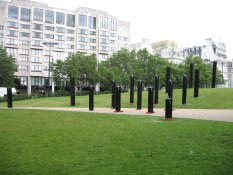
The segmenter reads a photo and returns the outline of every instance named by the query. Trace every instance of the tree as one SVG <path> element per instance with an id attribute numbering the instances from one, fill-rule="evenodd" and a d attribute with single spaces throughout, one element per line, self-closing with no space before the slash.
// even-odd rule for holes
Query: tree
<path id="1" fill-rule="evenodd" d="M 7 50 L 0 46 L 0 86 L 3 87 L 13 87 L 14 85 L 14 74 L 17 70 L 17 66 L 14 57 L 12 55 L 8 55 Z"/>

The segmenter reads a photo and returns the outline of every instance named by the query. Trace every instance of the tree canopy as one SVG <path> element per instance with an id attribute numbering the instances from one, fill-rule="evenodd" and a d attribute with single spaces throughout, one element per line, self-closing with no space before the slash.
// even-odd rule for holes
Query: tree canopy
<path id="1" fill-rule="evenodd" d="M 0 86 L 3 87 L 13 87 L 15 82 L 14 79 L 15 81 L 14 76 L 15 78 L 14 74 L 17 70 L 17 66 L 15 60 L 15 59 L 12 55 L 8 55 L 6 49 L 0 46 Z"/>

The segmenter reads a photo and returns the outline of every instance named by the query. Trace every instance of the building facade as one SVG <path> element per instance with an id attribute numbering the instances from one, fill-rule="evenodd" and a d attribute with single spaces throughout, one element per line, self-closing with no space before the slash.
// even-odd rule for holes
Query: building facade
<path id="1" fill-rule="evenodd" d="M 233 59 L 232 61 L 228 61 L 227 63 L 228 73 L 228 82 L 227 83 L 229 88 L 233 88 Z"/>
<path id="2" fill-rule="evenodd" d="M 106 12 L 94 9 L 83 7 L 79 7 L 74 11 L 50 7 L 46 4 L 27 0 L 13 0 L 9 1 L 0 1 L 0 45 L 6 48 L 7 52 L 16 58 L 18 66 L 18 72 L 16 72 L 17 84 L 23 89 L 27 90 L 28 94 L 30 94 L 35 90 L 45 87 L 47 85 L 51 89 L 52 84 L 50 71 L 48 71 L 50 63 L 61 59 L 65 59 L 72 54 L 78 51 L 87 54 L 96 54 L 99 61 L 104 61 L 113 53 L 124 47 L 125 48 L 129 48 L 130 36 L 130 24 L 127 22 L 121 21 Z"/>

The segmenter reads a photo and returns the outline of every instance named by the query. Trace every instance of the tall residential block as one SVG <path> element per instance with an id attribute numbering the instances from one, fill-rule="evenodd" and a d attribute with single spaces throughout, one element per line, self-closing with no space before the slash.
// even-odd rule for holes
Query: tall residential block
<path id="1" fill-rule="evenodd" d="M 72 54 L 78 51 L 87 54 L 96 54 L 99 61 L 104 61 L 112 54 L 122 48 L 129 48 L 130 38 L 130 24 L 127 22 L 121 21 L 116 17 L 111 15 L 106 12 L 85 7 L 79 7 L 74 11 L 51 7 L 46 4 L 27 0 L 18 0 L 4 1 L 0 1 L 0 45 L 6 48 L 7 52 L 16 58 L 18 66 L 18 72 L 15 73 L 17 85 L 25 89 L 30 94 L 33 92 L 46 86 L 46 80 L 51 89 L 52 83 L 51 78 L 52 74 L 49 71 L 49 64 L 60 59 L 65 59 Z"/>

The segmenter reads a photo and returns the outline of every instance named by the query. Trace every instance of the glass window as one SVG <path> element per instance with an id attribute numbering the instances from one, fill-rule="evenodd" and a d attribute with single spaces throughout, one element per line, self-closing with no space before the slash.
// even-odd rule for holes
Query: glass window
<path id="1" fill-rule="evenodd" d="M 108 18 L 106 17 L 100 17 L 100 27 L 106 29 L 108 29 Z"/>
<path id="2" fill-rule="evenodd" d="M 38 57 L 32 57 L 31 60 L 32 63 L 42 63 L 42 58 Z"/>
<path id="3" fill-rule="evenodd" d="M 40 49 L 31 49 L 31 53 L 34 55 L 42 55 L 42 50 Z"/>
<path id="4" fill-rule="evenodd" d="M 19 49 L 19 54 L 22 55 L 29 55 L 29 49 Z"/>
<path id="5" fill-rule="evenodd" d="M 56 12 L 56 23 L 59 24 L 63 24 L 64 26 L 65 22 L 65 14 L 64 13 Z"/>
<path id="6" fill-rule="evenodd" d="M 42 72 L 42 66 L 36 65 L 32 65 L 31 67 L 31 71 L 34 72 Z M 32 85 L 34 85 L 33 82 Z"/>
<path id="7" fill-rule="evenodd" d="M 0 38 L 3 38 L 3 33 L 0 33 Z"/>
<path id="8" fill-rule="evenodd" d="M 67 33 L 72 34 L 76 33 L 75 32 L 74 30 L 67 29 Z"/>
<path id="9" fill-rule="evenodd" d="M 52 34 L 45 34 L 45 38 L 54 39 L 54 35 Z"/>
<path id="10" fill-rule="evenodd" d="M 22 32 L 20 32 L 20 37 L 30 37 L 30 33 Z"/>
<path id="11" fill-rule="evenodd" d="M 65 44 L 63 43 L 59 43 L 54 47 L 60 49 L 65 49 Z"/>
<path id="12" fill-rule="evenodd" d="M 9 28 L 13 28 L 18 29 L 18 23 L 16 22 L 7 21 L 7 27 Z"/>
<path id="13" fill-rule="evenodd" d="M 23 29 L 30 29 L 30 25 L 26 24 L 22 24 L 19 26 Z"/>
<path id="14" fill-rule="evenodd" d="M 109 39 L 107 38 L 100 38 L 100 43 L 103 44 L 109 44 Z"/>
<path id="15" fill-rule="evenodd" d="M 43 42 L 40 40 L 32 40 L 32 46 L 36 46 L 41 47 L 43 46 Z"/>
<path id="16" fill-rule="evenodd" d="M 87 43 L 88 42 L 88 38 L 84 37 L 78 37 L 78 41 L 81 42 Z"/>
<path id="17" fill-rule="evenodd" d="M 96 50 L 96 46 L 89 46 L 89 50 Z"/>
<path id="18" fill-rule="evenodd" d="M 74 27 L 75 25 L 75 16 L 73 15 L 67 14 L 67 16 L 66 25 L 70 27 Z"/>
<path id="19" fill-rule="evenodd" d="M 54 31 L 54 27 L 50 26 L 45 26 L 45 30 L 52 31 Z"/>
<path id="20" fill-rule="evenodd" d="M 117 20 L 115 19 L 110 19 L 110 30 L 116 31 L 117 29 Z"/>
<path id="21" fill-rule="evenodd" d="M 29 60 L 29 58 L 27 57 L 20 57 L 19 60 L 21 62 L 28 62 Z"/>
<path id="22" fill-rule="evenodd" d="M 108 52 L 109 51 L 109 47 L 107 46 L 100 46 L 100 51 L 103 51 Z"/>
<path id="23" fill-rule="evenodd" d="M 18 67 L 18 71 L 19 70 L 27 71 L 28 70 L 28 66 L 24 65 L 19 65 Z"/>
<path id="24" fill-rule="evenodd" d="M 89 42 L 92 43 L 96 43 L 96 39 L 92 38 L 89 38 Z"/>
<path id="25" fill-rule="evenodd" d="M 41 32 L 32 32 L 32 37 L 34 38 L 38 38 L 42 39 L 43 37 L 43 33 Z"/>
<path id="26" fill-rule="evenodd" d="M 84 15 L 79 14 L 79 21 L 78 19 L 79 23 L 78 21 L 79 26 L 86 27 L 87 27 L 87 17 L 88 16 Z"/>
<path id="27" fill-rule="evenodd" d="M 19 45 L 22 45 L 29 46 L 29 41 L 21 40 L 19 41 Z"/>
<path id="28" fill-rule="evenodd" d="M 15 48 L 6 48 L 7 52 L 12 55 L 17 54 L 17 49 Z"/>
<path id="29" fill-rule="evenodd" d="M 74 37 L 66 37 L 66 40 L 69 41 L 74 41 Z"/>
<path id="30" fill-rule="evenodd" d="M 43 26 L 44 25 L 40 24 L 33 23 L 33 29 L 36 30 L 43 30 Z"/>
<path id="31" fill-rule="evenodd" d="M 96 33 L 95 31 L 94 31 L 89 31 L 89 35 L 94 35 L 95 37 Z"/>
<path id="32" fill-rule="evenodd" d="M 20 20 L 23 21 L 30 22 L 30 18 L 31 10 L 26 8 L 21 8 L 21 16 Z"/>
<path id="33" fill-rule="evenodd" d="M 52 11 L 46 10 L 45 13 L 45 23 L 55 24 L 54 23 L 54 11 Z"/>
<path id="34" fill-rule="evenodd" d="M 65 40 L 65 36 L 63 35 L 55 35 L 55 39 L 60 41 L 64 41 Z"/>
<path id="35" fill-rule="evenodd" d="M 8 6 L 8 18 L 13 19 L 18 19 L 19 9 L 18 7 L 12 6 Z"/>
<path id="36" fill-rule="evenodd" d="M 11 45 L 17 45 L 18 44 L 18 40 L 10 38 L 7 38 L 6 40 L 6 44 Z"/>
<path id="37" fill-rule="evenodd" d="M 85 29 L 80 29 L 79 27 L 78 32 L 78 34 L 87 35 L 88 33 L 89 32 Z"/>
<path id="38" fill-rule="evenodd" d="M 109 36 L 109 32 L 107 31 L 100 31 L 100 36 L 103 36 L 108 37 Z"/>
<path id="39" fill-rule="evenodd" d="M 61 27 L 56 27 L 56 32 L 61 33 L 65 33 L 65 28 Z"/>
<path id="40" fill-rule="evenodd" d="M 92 29 L 96 29 L 96 17 L 89 16 L 88 19 L 88 27 Z"/>
<path id="41" fill-rule="evenodd" d="M 3 30 L 4 28 L 4 26 L 2 25 L 0 25 L 0 30 Z"/>
<path id="42" fill-rule="evenodd" d="M 40 9 L 34 8 L 34 20 L 43 21 L 43 9 Z"/>
<path id="43" fill-rule="evenodd" d="M 74 49 L 74 45 L 72 45 L 68 44 L 67 47 L 67 49 Z"/>
<path id="44" fill-rule="evenodd" d="M 7 36 L 11 36 L 16 37 L 18 36 L 18 31 L 14 30 L 7 30 Z"/>
<path id="45" fill-rule="evenodd" d="M 78 44 L 78 49 L 81 50 L 87 50 L 87 46 L 83 44 Z"/>

